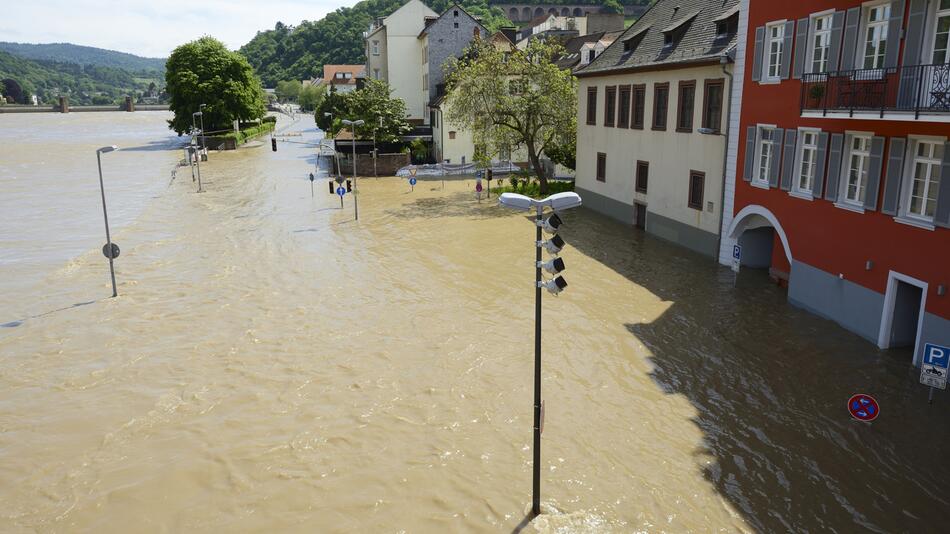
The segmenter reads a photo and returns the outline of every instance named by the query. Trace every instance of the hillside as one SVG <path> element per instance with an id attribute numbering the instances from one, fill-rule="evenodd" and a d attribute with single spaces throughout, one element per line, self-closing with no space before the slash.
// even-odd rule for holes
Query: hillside
<path id="1" fill-rule="evenodd" d="M 155 71 L 164 72 L 165 58 L 147 58 L 126 53 L 98 48 L 65 43 L 33 44 L 6 42 L 0 42 L 0 50 L 26 59 L 72 63 L 122 69 L 130 71 Z"/>

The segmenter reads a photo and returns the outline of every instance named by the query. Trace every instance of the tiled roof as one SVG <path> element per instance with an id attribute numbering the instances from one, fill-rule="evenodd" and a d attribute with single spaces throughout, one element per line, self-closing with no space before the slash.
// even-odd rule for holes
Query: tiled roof
<path id="1" fill-rule="evenodd" d="M 559 67 L 563 69 L 574 68 L 580 61 L 580 52 L 583 46 L 588 43 L 595 43 L 602 41 L 607 45 L 617 39 L 623 32 L 623 29 L 619 31 L 605 32 L 598 32 L 569 39 L 564 43 L 564 52 L 555 63 Z"/>
<path id="2" fill-rule="evenodd" d="M 736 14 L 739 0 L 657 0 L 657 2 L 591 63 L 575 72 L 578 77 L 640 68 L 645 69 L 655 66 L 697 62 L 715 58 L 735 47 L 737 35 L 731 34 L 724 38 L 716 38 L 716 20 Z M 674 44 L 669 47 L 664 47 L 664 31 L 674 33 Z M 624 42 L 630 40 L 633 50 L 625 50 Z"/>
<path id="3" fill-rule="evenodd" d="M 356 84 L 356 77 L 365 76 L 366 65 L 324 65 L 323 70 L 323 79 L 325 83 L 340 84 L 340 83 L 349 84 Z M 335 76 L 337 72 L 344 73 L 350 73 L 351 77 L 347 79 L 336 79 Z"/>

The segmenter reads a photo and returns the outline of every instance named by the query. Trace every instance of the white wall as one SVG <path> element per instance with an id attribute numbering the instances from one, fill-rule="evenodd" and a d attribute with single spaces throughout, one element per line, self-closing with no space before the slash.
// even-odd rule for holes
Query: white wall
<path id="1" fill-rule="evenodd" d="M 387 41 L 388 77 L 389 84 L 393 91 L 393 95 L 405 101 L 410 119 L 425 120 L 428 112 L 423 96 L 422 63 L 422 42 L 418 37 L 424 27 L 425 16 L 437 16 L 437 14 L 418 0 L 410 0 L 409 2 L 385 19 Z"/>
<path id="2" fill-rule="evenodd" d="M 375 79 L 375 69 L 379 69 L 379 79 L 383 80 L 388 82 L 388 74 L 387 31 L 385 26 L 366 38 L 367 68 L 366 75 L 367 79 Z M 372 55 L 372 41 L 379 41 L 379 55 Z"/>

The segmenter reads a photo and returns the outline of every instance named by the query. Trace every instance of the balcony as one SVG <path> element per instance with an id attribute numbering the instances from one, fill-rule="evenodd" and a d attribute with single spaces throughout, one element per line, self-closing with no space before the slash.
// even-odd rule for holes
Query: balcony
<path id="1" fill-rule="evenodd" d="M 847 113 L 849 117 L 854 117 L 855 112 L 879 114 L 884 119 L 885 113 L 896 112 L 908 115 L 912 114 L 914 119 L 919 119 L 921 114 L 950 114 L 950 64 L 906 66 L 895 68 L 867 69 L 821 73 L 803 74 L 800 101 L 801 112 L 819 112 L 823 115 Z"/>

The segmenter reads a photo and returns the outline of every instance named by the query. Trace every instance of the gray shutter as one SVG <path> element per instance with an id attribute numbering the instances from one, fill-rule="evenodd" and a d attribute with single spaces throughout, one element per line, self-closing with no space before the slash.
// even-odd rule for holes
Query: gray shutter
<path id="1" fill-rule="evenodd" d="M 934 222 L 938 226 L 950 229 L 950 141 L 944 145 L 944 154 L 941 169 L 941 174 L 940 187 L 938 194 Z"/>
<path id="2" fill-rule="evenodd" d="M 921 60 L 927 8 L 927 0 L 911 0 L 904 46 L 903 66 L 919 65 Z M 901 69 L 898 102 L 899 108 L 908 109 L 913 107 L 917 97 L 917 86 L 920 79 L 917 69 L 905 69 Z"/>
<path id="3" fill-rule="evenodd" d="M 752 81 L 760 81 L 762 76 L 762 68 L 764 49 L 765 26 L 759 26 L 755 32 L 755 43 L 752 74 Z"/>
<path id="4" fill-rule="evenodd" d="M 829 134 L 825 132 L 821 132 L 818 137 L 816 164 L 816 171 L 812 189 L 813 198 L 821 198 L 825 175 L 825 166 L 827 153 Z"/>
<path id="5" fill-rule="evenodd" d="M 871 141 L 868 180 L 865 191 L 865 200 L 864 205 L 865 209 L 873 211 L 877 209 L 877 201 L 879 190 L 885 141 L 885 137 L 875 136 Z"/>
<path id="6" fill-rule="evenodd" d="M 861 8 L 856 6 L 847 11 L 842 49 L 840 70 L 846 71 L 855 69 L 855 64 Z"/>
<path id="7" fill-rule="evenodd" d="M 906 142 L 905 138 L 891 138 L 889 156 L 887 166 L 885 184 L 881 212 L 893 216 L 897 216 L 899 205 L 899 199 L 901 187 L 901 182 L 904 166 L 904 157 Z"/>
<path id="8" fill-rule="evenodd" d="M 788 79 L 790 75 L 791 69 L 793 46 L 793 41 L 795 29 L 795 21 L 788 21 L 785 25 L 783 34 L 784 36 L 783 48 L 780 60 L 780 75 L 781 79 Z"/>
<path id="9" fill-rule="evenodd" d="M 752 177 L 752 172 L 754 161 L 755 147 L 755 143 L 757 132 L 757 128 L 753 126 L 749 126 L 747 129 L 746 144 L 746 148 L 743 179 L 746 181 L 751 181 Z"/>
<path id="10" fill-rule="evenodd" d="M 895 68 L 898 64 L 898 54 L 900 46 L 900 40 L 904 9 L 905 5 L 904 0 L 892 0 L 890 8 L 890 16 L 888 28 L 884 68 Z"/>
<path id="11" fill-rule="evenodd" d="M 831 201 L 837 201 L 839 180 L 841 172 L 841 168 L 844 134 L 832 134 L 831 136 L 827 185 L 825 193 L 825 199 Z"/>
<path id="12" fill-rule="evenodd" d="M 782 171 L 780 186 L 782 190 L 790 191 L 794 172 L 794 162 L 797 157 L 798 152 L 796 143 L 798 131 L 789 128 L 785 135 L 783 160 Z"/>
<path id="13" fill-rule="evenodd" d="M 832 18 L 832 22 L 830 38 L 828 71 L 836 71 L 839 69 L 841 50 L 841 46 L 845 13 L 844 11 L 836 11 Z"/>
<path id="14" fill-rule="evenodd" d="M 771 167 L 769 177 L 769 187 L 778 187 L 779 183 L 780 162 L 781 158 L 781 152 L 785 129 L 777 128 L 773 131 L 772 150 L 772 156 Z"/>
<path id="15" fill-rule="evenodd" d="M 809 26 L 809 18 L 803 18 L 798 20 L 796 37 L 793 78 L 800 80 L 804 72 L 806 52 L 806 48 Z"/>

